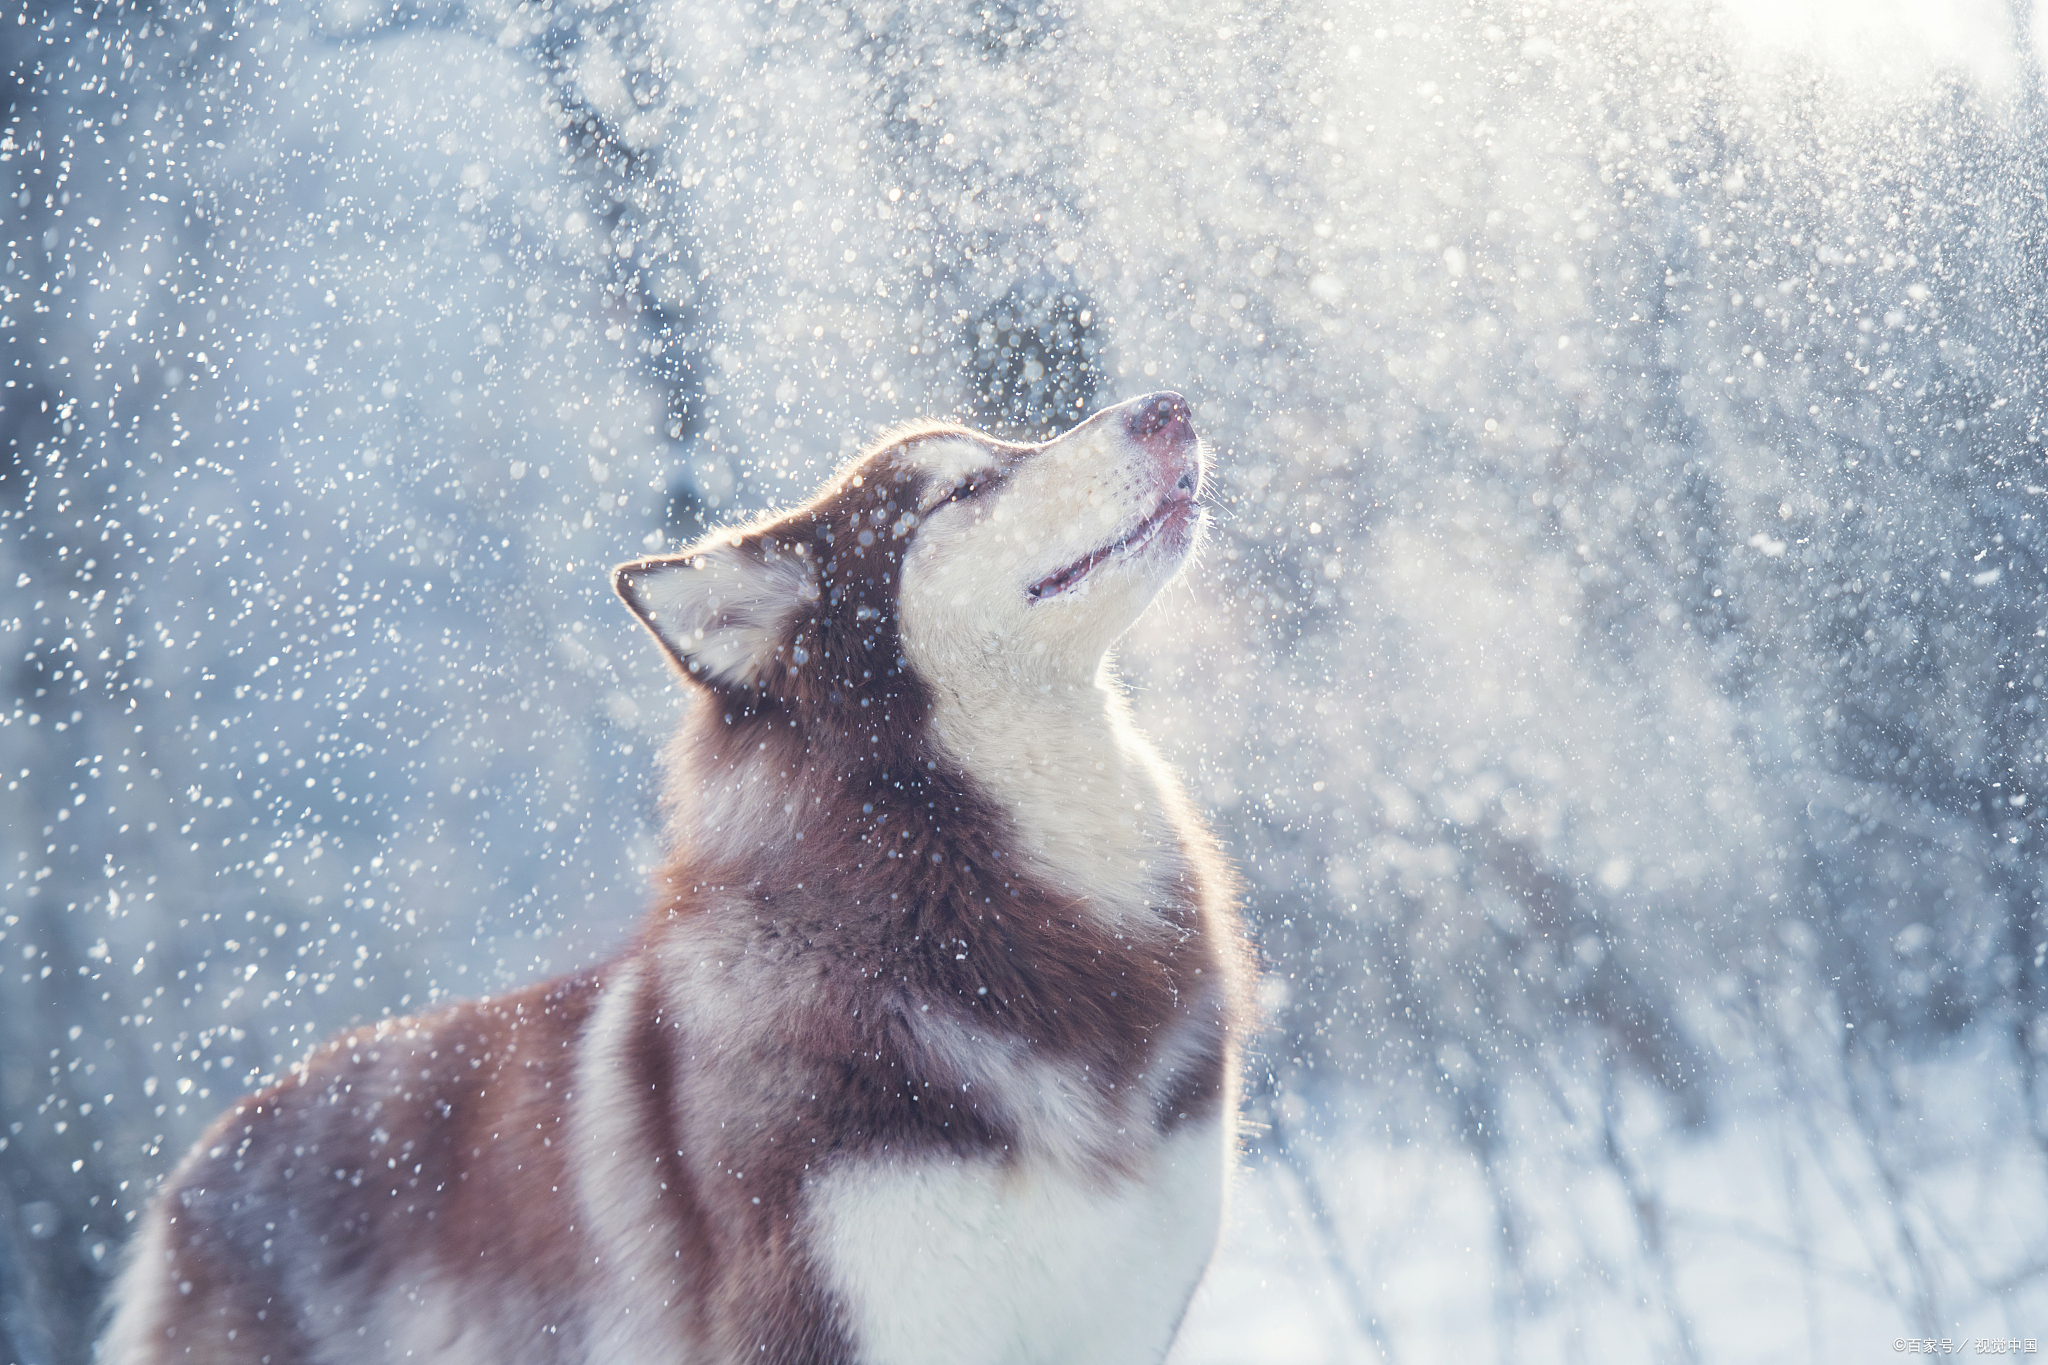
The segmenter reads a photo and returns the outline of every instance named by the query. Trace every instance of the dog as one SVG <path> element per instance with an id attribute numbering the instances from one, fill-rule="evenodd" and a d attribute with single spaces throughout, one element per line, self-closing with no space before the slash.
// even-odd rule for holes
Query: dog
<path id="1" fill-rule="evenodd" d="M 949 424 L 898 429 L 849 463 L 807 504 L 616 569 L 614 585 L 694 694 L 665 762 L 666 859 L 651 912 L 629 947 L 603 965 L 506 995 L 358 1028 L 219 1118 L 155 1199 L 116 1287 L 101 1359 L 116 1365 L 373 1362 L 838 1365 L 1108 1365 L 1161 1359 L 1215 1248 L 1236 1140 L 1237 1073 L 1250 975 L 1231 874 L 1172 773 L 1133 726 L 1106 657 L 1180 566 L 1202 533 L 1203 452 L 1181 396 L 1162 392 L 1107 409 L 1045 444 L 1013 444 Z"/>

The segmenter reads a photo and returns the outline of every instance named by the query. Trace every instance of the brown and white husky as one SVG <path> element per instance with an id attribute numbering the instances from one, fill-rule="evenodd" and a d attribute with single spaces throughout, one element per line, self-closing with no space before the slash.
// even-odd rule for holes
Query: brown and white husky
<path id="1" fill-rule="evenodd" d="M 950 425 L 900 430 L 852 462 L 807 505 L 616 570 L 615 586 L 696 693 L 667 762 L 668 858 L 652 913 L 631 946 L 603 966 L 504 996 L 357 1029 L 221 1117 L 155 1201 L 119 1285 L 101 1359 L 112 1362 L 382 1362 L 847 1365 L 1145 1362 L 1163 1357 L 1213 1249 L 1234 1145 L 1235 1069 L 1247 977 L 1231 878 L 1172 774 L 1129 722 L 1105 654 L 1179 568 L 1201 529 L 1202 454 L 1183 399 L 1167 392 L 1112 407 L 1044 445 L 1011 444 Z"/>

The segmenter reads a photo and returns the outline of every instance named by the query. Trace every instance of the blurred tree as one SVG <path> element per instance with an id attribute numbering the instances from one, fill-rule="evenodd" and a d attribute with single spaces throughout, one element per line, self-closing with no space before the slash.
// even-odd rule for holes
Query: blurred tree
<path id="1" fill-rule="evenodd" d="M 1038 276 L 1018 282 L 962 330 L 972 397 L 968 421 L 981 428 L 1023 440 L 1044 440 L 1092 412 L 1105 377 L 1092 298 L 1070 279 Z"/>

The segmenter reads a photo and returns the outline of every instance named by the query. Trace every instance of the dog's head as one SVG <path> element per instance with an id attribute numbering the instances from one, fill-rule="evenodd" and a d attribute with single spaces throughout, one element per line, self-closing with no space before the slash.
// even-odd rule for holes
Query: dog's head
<path id="1" fill-rule="evenodd" d="M 949 689 L 977 679 L 1029 687 L 1059 679 L 1091 679 L 1105 652 L 1178 570 L 1202 529 L 1203 456 L 1182 397 L 1161 392 L 1106 409 L 1048 443 L 1022 446 L 953 426 L 899 430 L 850 463 L 803 507 L 711 535 L 683 553 L 636 560 L 615 569 L 615 588 L 688 679 L 743 706 L 802 699 L 853 703 L 914 685 Z"/>

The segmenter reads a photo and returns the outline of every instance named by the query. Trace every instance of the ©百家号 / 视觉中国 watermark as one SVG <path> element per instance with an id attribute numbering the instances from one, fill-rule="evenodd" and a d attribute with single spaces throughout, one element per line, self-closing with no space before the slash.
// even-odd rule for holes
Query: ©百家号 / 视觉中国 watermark
<path id="1" fill-rule="evenodd" d="M 1925 1355 L 2037 1355 L 2040 1351 L 2038 1337 L 1993 1337 L 1895 1338 L 1891 1346 L 1895 1353 Z"/>

